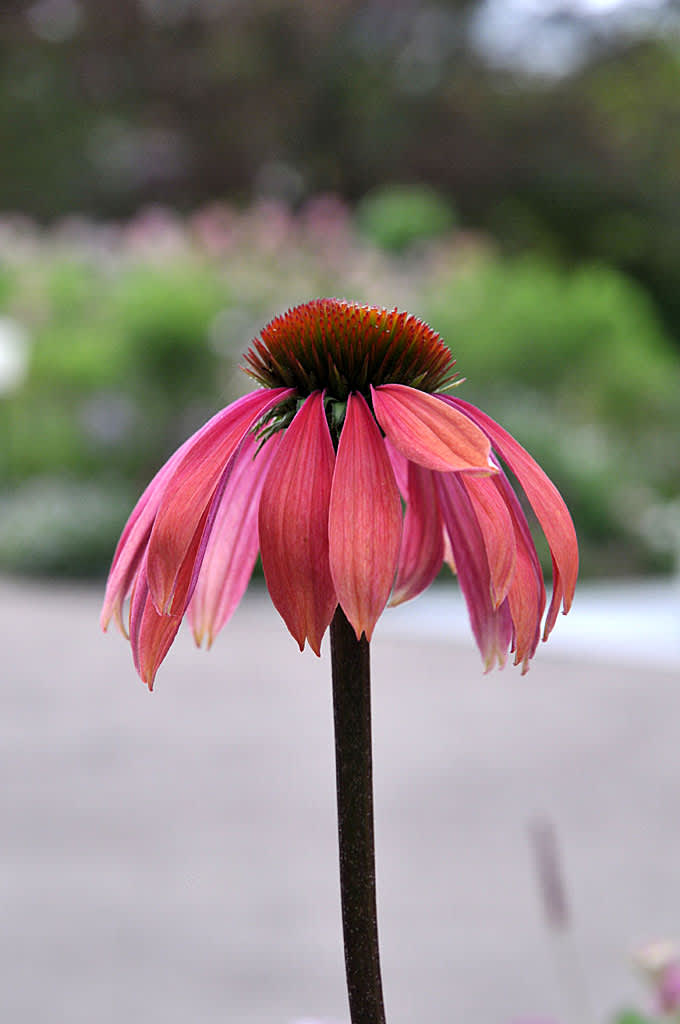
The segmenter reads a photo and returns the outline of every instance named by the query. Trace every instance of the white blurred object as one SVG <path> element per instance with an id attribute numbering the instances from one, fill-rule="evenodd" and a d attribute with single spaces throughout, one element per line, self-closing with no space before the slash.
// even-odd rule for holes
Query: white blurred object
<path id="1" fill-rule="evenodd" d="M 27 332 L 18 322 L 8 317 L 2 316 L 0 320 L 0 396 L 11 393 L 19 387 L 25 378 L 28 370 L 29 360 L 29 341 Z"/>
<path id="2" fill-rule="evenodd" d="M 635 964 L 652 982 L 656 982 L 667 967 L 678 962 L 679 954 L 677 945 L 668 939 L 652 943 L 637 951 L 633 955 L 633 960 Z"/>
<path id="3" fill-rule="evenodd" d="M 658 31 L 663 37 L 677 22 L 672 8 L 666 9 L 663 0 L 483 0 L 472 14 L 470 28 L 472 41 L 487 60 L 494 64 L 511 70 L 558 77 L 572 73 L 582 66 L 596 50 L 601 38 L 634 36 L 641 32 Z"/>

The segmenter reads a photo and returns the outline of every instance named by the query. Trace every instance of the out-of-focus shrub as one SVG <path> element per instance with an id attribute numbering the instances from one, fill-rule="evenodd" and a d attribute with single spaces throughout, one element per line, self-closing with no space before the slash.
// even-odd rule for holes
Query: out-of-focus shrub
<path id="1" fill-rule="evenodd" d="M 170 267 L 135 266 L 125 273 L 114 290 L 113 313 L 121 334 L 127 359 L 134 367 L 137 382 L 143 389 L 156 388 L 171 402 L 182 402 L 208 394 L 213 386 L 217 368 L 215 354 L 207 343 L 210 324 L 225 303 L 225 286 L 220 287 L 214 269 L 182 264 Z"/>
<path id="2" fill-rule="evenodd" d="M 581 420 L 617 424 L 626 432 L 636 431 L 650 421 L 676 413 L 679 372 L 676 354 L 643 290 L 618 272 L 598 264 L 565 271 L 535 259 L 513 262 L 491 261 L 455 277 L 448 289 L 444 283 L 428 305 L 428 311 L 453 350 L 470 387 L 507 393 L 507 387 L 549 395 L 563 411 L 573 411 Z"/>
<path id="3" fill-rule="evenodd" d="M 84 573 L 104 570 L 134 499 L 165 459 L 188 434 L 250 384 L 235 368 L 254 335 L 272 315 L 324 293 L 408 309 L 426 318 L 451 346 L 466 381 L 460 395 L 483 406 L 533 452 L 563 492 L 577 522 L 585 573 L 638 572 L 670 568 L 680 545 L 677 510 L 680 498 L 677 439 L 680 434 L 680 366 L 645 294 L 620 275 L 597 265 L 566 272 L 538 261 L 504 262 L 495 258 L 487 240 L 452 235 L 435 246 L 416 246 L 396 258 L 359 235 L 348 212 L 327 201 L 297 215 L 270 203 L 239 212 L 227 207 L 204 210 L 186 222 L 156 213 L 124 226 L 84 225 L 41 233 L 29 225 L 0 233 L 0 277 L 6 281 L 3 318 L 26 335 L 28 362 L 14 386 L 0 395 L 0 570 Z"/>
<path id="4" fill-rule="evenodd" d="M 0 310 L 4 309 L 8 299 L 11 289 L 11 276 L 7 268 L 0 266 Z"/>
<path id="5" fill-rule="evenodd" d="M 110 564 L 113 551 L 112 544 L 130 510 L 134 497 L 134 489 L 119 482 L 95 481 L 88 482 L 56 477 L 39 477 L 25 483 L 9 494 L 0 495 L 0 565 L 6 571 L 21 573 L 71 577 L 87 577 L 104 573 Z"/>
<path id="6" fill-rule="evenodd" d="M 119 532 L 140 489 L 180 441 L 231 396 L 225 384 L 238 353 L 215 349 L 210 340 L 215 319 L 229 307 L 228 289 L 219 265 L 193 248 L 183 227 L 177 252 L 160 256 L 160 244 L 140 253 L 141 227 L 149 235 L 148 216 L 130 232 L 78 222 L 76 235 L 62 227 L 40 236 L 34 229 L 0 252 L 0 288 L 8 313 L 28 336 L 28 367 L 20 384 L 0 399 L 0 567 L 13 571 L 82 575 L 105 571 Z"/>
<path id="7" fill-rule="evenodd" d="M 633 572 L 669 568 L 674 561 L 673 537 L 660 534 L 652 538 L 644 525 L 645 508 L 679 493 L 677 437 L 680 432 L 680 362 L 643 290 L 616 271 L 597 265 L 565 271 L 535 260 L 508 262 L 492 260 L 438 281 L 426 301 L 426 315 L 447 341 L 466 380 L 462 394 L 492 411 L 530 449 L 568 497 L 581 538 L 586 572 Z"/>
<path id="8" fill-rule="evenodd" d="M 386 250 L 397 253 L 402 252 L 415 244 L 426 242 L 443 235 L 455 225 L 455 214 L 452 205 L 437 191 L 426 186 L 410 185 L 390 185 L 378 188 L 367 194 L 358 206 L 357 217 L 359 228 L 370 241 Z"/>

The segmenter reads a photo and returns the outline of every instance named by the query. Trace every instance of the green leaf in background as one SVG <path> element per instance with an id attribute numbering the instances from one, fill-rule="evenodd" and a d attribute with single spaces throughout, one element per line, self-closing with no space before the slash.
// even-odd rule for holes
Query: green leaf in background
<path id="1" fill-rule="evenodd" d="M 456 219 L 453 207 L 440 193 L 430 187 L 414 185 L 388 185 L 372 190 L 361 202 L 357 210 L 357 219 L 360 230 L 373 242 L 382 248 L 397 253 L 405 250 L 414 244 L 426 242 L 443 234 L 453 227 Z"/>
<path id="2" fill-rule="evenodd" d="M 658 1018 L 649 1017 L 635 1010 L 624 1010 L 617 1014 L 612 1020 L 612 1024 L 663 1024 Z"/>

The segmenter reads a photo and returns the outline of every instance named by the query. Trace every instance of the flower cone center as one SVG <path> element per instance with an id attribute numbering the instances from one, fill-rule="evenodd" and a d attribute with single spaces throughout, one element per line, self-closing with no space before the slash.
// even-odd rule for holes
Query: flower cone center
<path id="1" fill-rule="evenodd" d="M 245 371 L 266 388 L 294 387 L 300 399 L 317 390 L 325 391 L 328 400 L 344 403 L 351 392 L 359 392 L 369 397 L 370 387 L 390 383 L 398 383 L 431 393 L 442 390 L 451 384 L 456 376 L 453 370 L 455 361 L 440 336 L 421 320 L 411 314 L 334 299 L 320 299 L 295 307 L 266 325 L 245 356 Z"/>

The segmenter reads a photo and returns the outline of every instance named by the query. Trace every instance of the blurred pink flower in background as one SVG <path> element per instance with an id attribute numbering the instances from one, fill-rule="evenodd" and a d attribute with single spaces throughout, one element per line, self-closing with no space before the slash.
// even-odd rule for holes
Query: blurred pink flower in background
<path id="1" fill-rule="evenodd" d="M 638 951 L 635 956 L 635 961 L 646 977 L 652 989 L 658 1010 L 664 1014 L 677 1014 L 680 1009 L 680 953 L 674 943 L 667 941 L 657 941 Z"/>
<path id="2" fill-rule="evenodd" d="M 658 981 L 657 995 L 660 1009 L 666 1013 L 674 1013 L 680 1010 L 680 962 L 677 961 L 668 965 L 661 972 Z"/>

